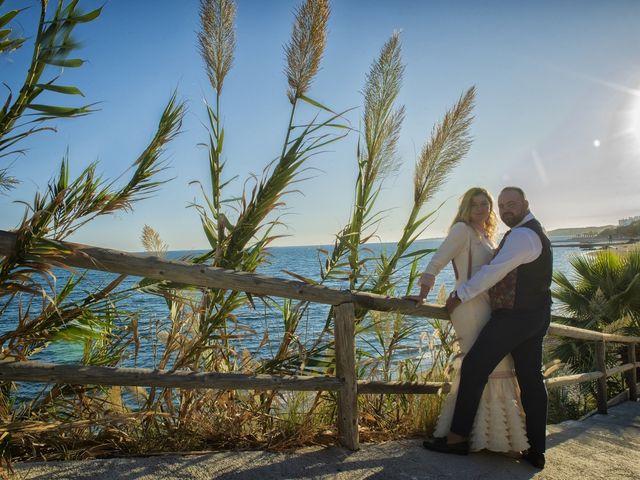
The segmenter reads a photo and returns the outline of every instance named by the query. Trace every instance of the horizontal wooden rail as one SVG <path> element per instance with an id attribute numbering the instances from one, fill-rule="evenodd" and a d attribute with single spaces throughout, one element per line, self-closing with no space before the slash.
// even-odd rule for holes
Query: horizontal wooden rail
<path id="1" fill-rule="evenodd" d="M 230 390 L 239 389 L 309 391 L 338 391 L 344 382 L 334 377 L 310 376 L 290 376 L 226 373 L 179 371 L 171 372 L 140 368 L 123 368 L 66 364 L 55 364 L 33 361 L 23 361 L 21 362 L 0 362 L 0 381 L 20 381 L 50 383 L 117 385 L 122 386 L 143 386 L 194 389 L 204 388 Z"/>
<path id="2" fill-rule="evenodd" d="M 358 394 L 429 394 L 448 393 L 451 385 L 447 382 L 428 382 L 424 383 L 412 382 L 394 382 L 372 381 L 358 381 Z"/>
<path id="3" fill-rule="evenodd" d="M 415 301 L 363 292 L 354 292 L 347 290 L 337 290 L 317 285 L 311 285 L 298 281 L 275 278 L 253 273 L 241 272 L 142 255 L 67 242 L 58 242 L 62 251 L 59 255 L 42 258 L 68 266 L 150 278 L 162 281 L 169 281 L 191 285 L 232 290 L 243 291 L 257 295 L 275 296 L 333 305 L 353 302 L 357 307 L 380 311 L 391 311 L 410 315 L 448 320 L 449 316 L 443 306 L 428 304 L 416 305 Z M 640 337 L 630 337 L 590 331 L 552 322 L 548 334 L 579 339 L 625 343 L 640 343 Z M 16 233 L 0 230 L 0 255 L 10 255 L 15 247 Z"/>
<path id="4" fill-rule="evenodd" d="M 626 336 L 612 334 L 608 334 L 574 327 L 556 323 L 552 323 L 549 327 L 548 334 L 558 336 L 563 336 L 582 340 L 603 341 L 617 343 L 640 343 L 640 337 Z"/>
<path id="5" fill-rule="evenodd" d="M 609 369 L 607 369 L 607 376 L 615 375 L 618 374 L 623 373 L 630 370 L 637 367 L 636 366 L 636 365 L 628 363 Z"/>
<path id="6" fill-rule="evenodd" d="M 291 376 L 180 371 L 171 372 L 142 368 L 123 368 L 67 364 L 55 364 L 36 361 L 0 362 L 0 381 L 24 381 L 29 382 L 159 387 L 191 389 L 205 388 L 216 389 L 292 390 L 307 391 L 338 391 L 342 386 L 342 381 L 334 377 L 312 376 Z M 430 394 L 445 393 L 449 391 L 451 385 L 446 382 L 390 382 L 359 380 L 357 384 L 357 394 Z M 549 378 L 545 380 L 547 387 L 552 388 L 595 380 L 603 376 L 602 372 L 590 372 L 579 374 Z M 625 364 L 607 370 L 607 376 L 623 373 L 632 369 L 635 364 Z M 640 367 L 640 361 L 635 366 Z"/>
<path id="7" fill-rule="evenodd" d="M 180 371 L 172 372 L 141 368 L 124 368 L 93 366 L 70 364 L 57 364 L 35 361 L 0 361 L 0 381 L 17 381 L 51 383 L 85 384 L 195 389 L 202 388 L 230 390 L 237 389 L 321 391 L 338 391 L 344 383 L 336 377 L 310 376 L 290 376 Z M 447 393 L 451 386 L 446 382 L 389 382 L 361 380 L 357 382 L 357 394 L 403 393 L 426 394 Z"/>
<path id="8" fill-rule="evenodd" d="M 317 391 L 338 391 L 342 385 L 342 381 L 334 377 L 308 376 L 289 376 L 224 373 L 212 373 L 181 371 L 173 372 L 139 368 L 123 368 L 77 365 L 73 364 L 54 364 L 34 361 L 8 362 L 0 362 L 0 381 L 18 381 L 52 383 L 87 384 L 195 389 L 202 388 L 230 390 L 235 389 Z M 357 394 L 430 394 L 447 393 L 450 389 L 449 382 L 390 382 L 359 380 L 357 384 Z M 602 372 L 590 372 L 550 378 L 544 380 L 548 388 L 555 388 L 599 379 L 603 376 Z M 632 369 L 634 364 L 626 364 L 607 370 L 607 376 L 623 373 Z M 635 366 L 640 369 L 640 361 Z"/>
<path id="9" fill-rule="evenodd" d="M 605 376 L 602 372 L 590 372 L 578 374 L 555 377 L 545 379 L 546 388 L 553 388 L 585 382 L 599 379 Z M 640 368 L 640 361 L 633 364 L 629 363 L 611 368 L 606 370 L 606 378 L 607 377 L 629 371 L 635 368 Z"/>
<path id="10" fill-rule="evenodd" d="M 354 292 L 347 290 L 337 290 L 322 286 L 309 284 L 299 281 L 280 279 L 258 274 L 192 264 L 185 262 L 112 250 L 68 242 L 59 242 L 61 253 L 54 256 L 42 256 L 43 259 L 74 267 L 136 276 L 197 286 L 247 292 L 256 295 L 273 296 L 333 305 L 352 303 L 361 308 L 380 311 L 393 311 L 405 314 L 442 319 L 449 319 L 448 313 L 442 306 L 425 304 L 417 305 L 414 301 L 362 292 Z M 15 233 L 0 230 L 0 255 L 9 255 L 14 251 L 16 239 Z"/>
<path id="11" fill-rule="evenodd" d="M 583 373 L 579 374 L 556 377 L 546 379 L 545 382 L 547 388 L 557 388 L 557 387 L 581 383 L 584 382 L 596 380 L 603 376 L 603 372 L 591 372 L 587 373 Z"/>

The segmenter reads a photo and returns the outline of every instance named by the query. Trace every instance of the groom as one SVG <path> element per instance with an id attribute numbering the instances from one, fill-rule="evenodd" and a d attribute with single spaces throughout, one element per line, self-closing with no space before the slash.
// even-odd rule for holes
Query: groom
<path id="1" fill-rule="evenodd" d="M 450 432 L 446 440 L 440 439 L 425 442 L 425 448 L 445 453 L 467 454 L 469 448 L 468 439 L 483 391 L 489 375 L 504 356 L 511 353 L 521 392 L 522 403 L 526 416 L 526 429 L 531 449 L 523 453 L 523 458 L 537 468 L 544 468 L 545 437 L 547 408 L 547 394 L 541 370 L 543 338 L 550 323 L 552 256 L 550 242 L 539 223 L 530 212 L 524 191 L 517 187 L 505 187 L 498 197 L 498 207 L 501 219 L 511 229 L 504 236 L 493 259 L 449 296 L 446 307 L 450 314 L 460 304 L 489 289 L 492 311 L 492 315 L 463 361 L 460 374 L 460 385 Z"/>

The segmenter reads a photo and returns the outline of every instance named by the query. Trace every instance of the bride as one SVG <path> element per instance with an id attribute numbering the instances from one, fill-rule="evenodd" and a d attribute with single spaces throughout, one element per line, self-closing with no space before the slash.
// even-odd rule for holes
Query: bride
<path id="1" fill-rule="evenodd" d="M 497 226 L 497 220 L 493 207 L 493 201 L 489 193 L 483 188 L 471 188 L 463 196 L 448 235 L 432 258 L 418 282 L 420 289 L 419 295 L 407 297 L 422 302 L 435 284 L 435 278 L 450 260 L 453 264 L 457 287 L 492 259 L 495 247 L 494 238 Z M 517 380 L 515 376 L 512 357 L 508 355 L 496 367 L 485 386 L 470 436 L 470 450 L 475 451 L 485 449 L 498 452 L 523 451 L 529 448 Z M 446 437 L 449 432 L 457 396 L 459 381 L 459 371 L 463 356 L 471 347 L 490 316 L 491 310 L 487 292 L 461 304 L 452 314 L 451 318 L 460 350 L 453 364 L 451 379 L 451 389 L 444 402 L 434 433 L 434 438 Z"/>

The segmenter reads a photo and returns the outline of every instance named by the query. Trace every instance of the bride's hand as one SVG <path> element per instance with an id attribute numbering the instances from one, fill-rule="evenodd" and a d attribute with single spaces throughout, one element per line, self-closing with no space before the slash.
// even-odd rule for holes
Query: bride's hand
<path id="1" fill-rule="evenodd" d="M 429 292 L 430 291 L 430 287 L 422 285 L 420 287 L 420 293 L 417 295 L 412 295 L 404 296 L 403 299 L 416 301 L 418 304 L 423 303 Z"/>

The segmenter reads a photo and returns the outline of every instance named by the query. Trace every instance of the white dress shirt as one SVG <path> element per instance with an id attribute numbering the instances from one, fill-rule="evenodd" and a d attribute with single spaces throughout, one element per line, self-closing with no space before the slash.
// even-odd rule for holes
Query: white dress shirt
<path id="1" fill-rule="evenodd" d="M 501 280 L 510 272 L 520 265 L 532 262 L 542 253 L 542 243 L 539 237 L 533 230 L 520 226 L 535 218 L 531 213 L 527 213 L 521 222 L 512 228 L 498 254 L 493 258 L 489 264 L 485 265 L 468 280 L 456 289 L 458 296 L 462 302 L 467 301 L 490 288 Z"/>

